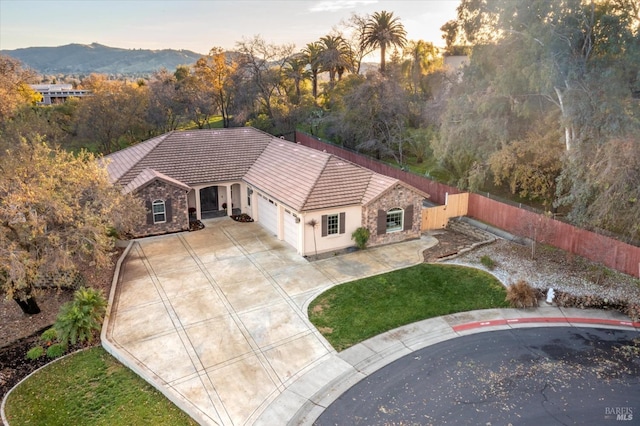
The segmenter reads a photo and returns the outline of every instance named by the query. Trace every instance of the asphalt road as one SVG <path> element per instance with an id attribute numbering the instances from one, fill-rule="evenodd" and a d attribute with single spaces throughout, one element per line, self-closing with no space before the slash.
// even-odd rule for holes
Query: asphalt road
<path id="1" fill-rule="evenodd" d="M 390 364 L 358 383 L 327 408 L 314 424 L 319 425 L 527 425 L 545 426 L 570 425 L 640 424 L 640 333 L 630 330 L 565 327 L 544 327 L 540 328 L 525 328 L 479 333 L 446 341 L 417 351 Z"/>

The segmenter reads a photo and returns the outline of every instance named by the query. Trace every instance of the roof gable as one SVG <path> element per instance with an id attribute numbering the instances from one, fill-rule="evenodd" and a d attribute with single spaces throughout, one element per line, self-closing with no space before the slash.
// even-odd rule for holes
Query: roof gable
<path id="1" fill-rule="evenodd" d="M 124 194 L 137 191 L 156 180 L 161 180 L 169 184 L 183 189 L 186 191 L 192 190 L 189 186 L 166 175 L 151 169 L 145 169 L 122 189 Z"/>
<path id="2" fill-rule="evenodd" d="M 329 160 L 315 184 L 304 205 L 303 210 L 323 209 L 335 206 L 341 206 L 361 204 L 367 195 L 372 179 L 376 179 L 386 181 L 390 181 L 389 185 L 396 181 L 395 179 L 384 177 L 362 167 L 356 165 L 341 158 L 331 155 Z"/>

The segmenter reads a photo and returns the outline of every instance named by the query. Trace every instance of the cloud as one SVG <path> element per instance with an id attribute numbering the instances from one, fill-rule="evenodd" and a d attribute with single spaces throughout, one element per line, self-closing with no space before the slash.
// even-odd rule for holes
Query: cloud
<path id="1" fill-rule="evenodd" d="M 345 9 L 352 9 L 358 6 L 370 4 L 377 3 L 377 0 L 336 0 L 332 1 L 322 1 L 313 6 L 309 10 L 312 12 L 333 12 Z"/>

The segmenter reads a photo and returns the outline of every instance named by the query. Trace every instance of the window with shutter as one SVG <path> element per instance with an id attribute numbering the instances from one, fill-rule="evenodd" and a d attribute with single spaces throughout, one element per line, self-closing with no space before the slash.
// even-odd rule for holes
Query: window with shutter
<path id="1" fill-rule="evenodd" d="M 327 215 L 323 215 L 321 220 L 322 230 L 322 237 L 341 234 L 345 234 L 345 219 L 346 215 L 343 211 L 342 213 L 331 214 Z"/>
<path id="2" fill-rule="evenodd" d="M 152 204 L 153 224 L 161 223 L 166 223 L 166 208 L 164 200 L 155 200 Z"/>
<path id="3" fill-rule="evenodd" d="M 401 231 L 403 230 L 403 219 L 404 211 L 399 208 L 393 208 L 387 211 L 386 218 L 386 233 L 392 232 Z"/>

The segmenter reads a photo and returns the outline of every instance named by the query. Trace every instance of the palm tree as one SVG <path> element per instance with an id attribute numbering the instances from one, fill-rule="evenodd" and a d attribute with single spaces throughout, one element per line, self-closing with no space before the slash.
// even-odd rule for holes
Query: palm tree
<path id="1" fill-rule="evenodd" d="M 313 90 L 313 96 L 315 100 L 317 97 L 318 75 L 320 71 L 321 62 L 320 61 L 320 55 L 322 51 L 322 45 L 318 42 L 314 42 L 306 45 L 306 46 L 303 50 L 307 63 L 310 67 Z"/>
<path id="2" fill-rule="evenodd" d="M 301 98 L 301 93 L 300 86 L 301 82 L 309 77 L 310 73 L 306 70 L 307 60 L 304 56 L 304 54 L 296 54 L 287 59 L 285 70 L 285 76 L 293 80 L 294 82 L 296 93 L 296 98 L 295 103 L 298 104 Z"/>
<path id="3" fill-rule="evenodd" d="M 352 68 L 353 63 L 351 55 L 351 50 L 342 36 L 336 36 L 328 35 L 321 38 L 320 41 L 322 48 L 320 55 L 321 70 L 329 72 L 330 85 L 333 86 L 337 74 L 339 81 L 341 78 L 343 73 L 347 70 L 353 69 Z"/>
<path id="4" fill-rule="evenodd" d="M 380 70 L 381 74 L 385 72 L 385 66 L 386 50 L 387 46 L 395 46 L 401 48 L 407 43 L 406 32 L 403 26 L 399 21 L 399 19 L 394 17 L 392 13 L 384 11 L 374 13 L 365 24 L 365 30 L 363 35 L 362 44 L 362 48 L 379 48 L 381 52 Z"/>
<path id="5" fill-rule="evenodd" d="M 404 51 L 406 59 L 402 66 L 402 70 L 408 79 L 411 90 L 414 95 L 421 89 L 423 93 L 427 90 L 424 86 L 424 78 L 428 73 L 432 71 L 436 64 L 438 59 L 438 50 L 433 44 L 422 40 L 412 41 L 407 43 L 407 47 Z"/>

